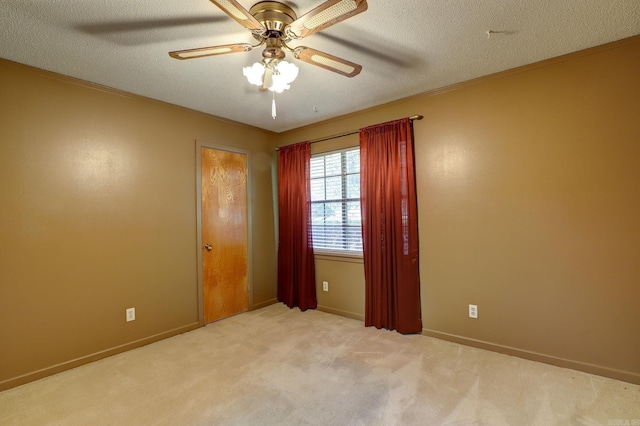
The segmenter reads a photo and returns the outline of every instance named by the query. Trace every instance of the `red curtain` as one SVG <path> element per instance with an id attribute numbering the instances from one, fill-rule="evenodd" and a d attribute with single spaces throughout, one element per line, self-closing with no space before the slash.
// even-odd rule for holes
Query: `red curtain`
<path id="1" fill-rule="evenodd" d="M 278 188 L 279 230 L 278 259 L 278 300 L 284 303 L 291 308 L 298 306 L 302 311 L 317 307 L 314 258 L 311 229 L 310 162 L 310 146 L 308 142 L 296 144 L 279 148 Z"/>
<path id="2" fill-rule="evenodd" d="M 417 211 L 412 124 L 409 118 L 360 129 L 361 199 L 363 244 L 365 274 L 365 326 L 395 330 L 403 334 L 418 333 L 422 330 L 421 318 Z"/>

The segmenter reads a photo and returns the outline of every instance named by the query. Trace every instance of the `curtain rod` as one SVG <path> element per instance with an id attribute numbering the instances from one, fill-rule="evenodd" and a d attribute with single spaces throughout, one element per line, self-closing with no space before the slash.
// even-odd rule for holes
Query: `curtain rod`
<path id="1" fill-rule="evenodd" d="M 354 130 L 338 134 L 320 138 L 314 139 L 309 141 L 310 144 L 329 140 L 343 137 L 359 133 L 360 129 L 356 130 Z M 420 115 L 414 115 L 409 117 L 410 121 L 418 120 L 422 120 L 424 116 Z M 280 150 L 276 147 L 276 151 Z"/>

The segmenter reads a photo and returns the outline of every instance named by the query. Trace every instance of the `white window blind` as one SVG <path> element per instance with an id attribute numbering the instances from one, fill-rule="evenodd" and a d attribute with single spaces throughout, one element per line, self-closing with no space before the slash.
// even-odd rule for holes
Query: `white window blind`
<path id="1" fill-rule="evenodd" d="M 351 148 L 346 150 L 314 155 L 311 159 L 310 179 L 312 208 L 312 232 L 314 249 L 321 251 L 338 252 L 345 254 L 362 254 L 362 248 L 360 198 L 360 157 L 359 148 Z"/>

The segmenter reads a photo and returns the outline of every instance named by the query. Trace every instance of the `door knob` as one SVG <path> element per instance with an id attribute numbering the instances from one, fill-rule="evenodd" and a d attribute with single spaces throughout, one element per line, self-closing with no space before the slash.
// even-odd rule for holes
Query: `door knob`
<path id="1" fill-rule="evenodd" d="M 204 247 L 207 251 L 211 251 L 212 250 L 212 246 L 210 244 L 206 244 Z"/>

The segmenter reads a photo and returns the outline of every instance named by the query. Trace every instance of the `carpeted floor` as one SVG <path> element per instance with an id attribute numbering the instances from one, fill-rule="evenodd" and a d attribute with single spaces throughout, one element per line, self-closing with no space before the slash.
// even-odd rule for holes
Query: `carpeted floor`
<path id="1" fill-rule="evenodd" d="M 640 425 L 640 386 L 481 350 L 422 336 L 403 336 L 393 332 L 364 327 L 361 322 L 317 311 L 302 312 L 277 304 L 220 321 L 203 328 L 0 393 L 0 425 L 502 425 Z"/>

